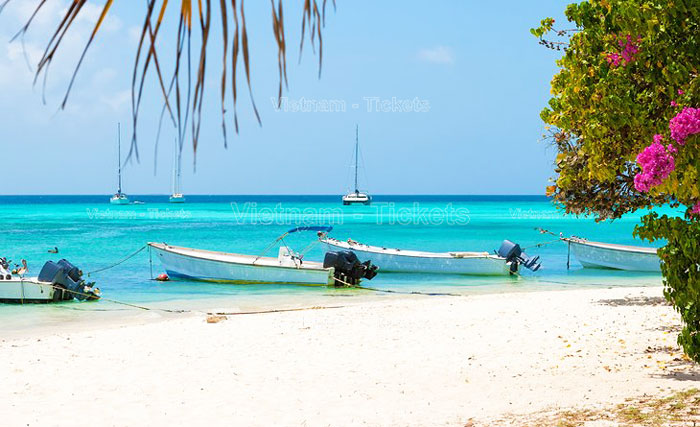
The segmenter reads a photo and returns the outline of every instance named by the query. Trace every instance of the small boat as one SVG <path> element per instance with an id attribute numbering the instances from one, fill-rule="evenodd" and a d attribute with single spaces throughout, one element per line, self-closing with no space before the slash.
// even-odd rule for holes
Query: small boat
<path id="1" fill-rule="evenodd" d="M 56 263 L 50 261 L 45 264 L 38 277 L 24 277 L 23 272 L 26 268 L 11 272 L 7 261 L 0 259 L 0 303 L 41 303 L 65 301 L 76 299 L 81 300 L 96 300 L 100 298 L 100 292 L 99 288 L 94 287 L 94 283 L 86 283 L 82 278 L 82 273 L 74 266 L 64 259 Z"/>
<path id="2" fill-rule="evenodd" d="M 118 124 L 118 191 L 110 199 L 110 203 L 116 205 L 124 205 L 129 204 L 129 200 L 126 194 L 122 193 L 121 163 L 121 137 L 120 124 Z"/>
<path id="3" fill-rule="evenodd" d="M 355 159 L 354 168 L 354 186 L 355 190 L 343 196 L 342 199 L 343 205 L 360 204 L 368 205 L 371 204 L 371 196 L 365 192 L 361 192 L 358 188 L 358 174 L 359 152 L 359 129 L 356 125 L 356 139 L 354 161 Z"/>
<path id="4" fill-rule="evenodd" d="M 335 285 L 357 285 L 362 278 L 372 279 L 376 274 L 377 267 L 367 262 L 361 264 L 353 253 L 327 253 L 323 263 L 304 261 L 303 256 L 294 252 L 286 245 L 280 246 L 277 258 L 269 257 L 204 250 L 170 245 L 165 243 L 148 243 L 149 247 L 154 251 L 170 278 L 239 284 L 260 283 L 298 284 L 324 286 Z M 296 227 L 277 238 L 267 249 L 283 239 L 286 235 L 299 231 L 319 231 L 332 229 L 332 227 Z"/>
<path id="5" fill-rule="evenodd" d="M 181 191 L 181 151 L 177 142 L 175 139 L 175 144 L 176 156 L 174 162 L 173 172 L 172 193 L 169 199 L 170 203 L 185 203 L 185 198 Z"/>
<path id="6" fill-rule="evenodd" d="M 569 248 L 574 254 L 578 261 L 586 268 L 600 268 L 648 272 L 660 272 L 660 260 L 656 248 L 632 246 L 590 241 L 581 238 L 573 237 L 566 237 L 561 239 L 569 244 Z"/>
<path id="7" fill-rule="evenodd" d="M 517 274 L 520 264 L 534 271 L 540 268 L 539 257 L 530 258 L 522 252 L 520 246 L 506 240 L 494 255 L 487 252 L 433 252 L 397 249 L 366 245 L 350 239 L 342 241 L 322 235 L 319 240 L 333 250 L 351 250 L 359 257 L 381 266 L 382 272 L 394 272 L 417 273 L 474 275 L 500 275 Z"/>

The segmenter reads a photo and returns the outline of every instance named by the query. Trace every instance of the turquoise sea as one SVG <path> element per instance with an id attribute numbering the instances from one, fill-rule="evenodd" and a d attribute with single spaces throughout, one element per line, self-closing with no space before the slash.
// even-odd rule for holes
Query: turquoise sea
<path id="1" fill-rule="evenodd" d="M 167 196 L 131 196 L 130 200 L 144 203 L 116 207 L 108 203 L 109 196 L 0 196 L 0 255 L 16 261 L 27 259 L 31 275 L 36 275 L 45 261 L 66 258 L 86 272 L 104 269 L 133 253 L 150 241 L 221 251 L 258 254 L 279 235 L 298 225 L 334 225 L 332 236 L 382 246 L 435 251 L 494 251 L 505 238 L 518 243 L 530 254 L 541 256 L 542 269 L 535 273 L 525 270 L 521 277 L 485 277 L 380 274 L 366 285 L 385 290 L 463 293 L 521 291 L 578 287 L 657 285 L 661 283 L 660 275 L 584 269 L 572 258 L 571 269 L 566 270 L 567 249 L 564 243 L 537 244 L 555 241 L 553 236 L 539 233 L 535 228 L 542 227 L 556 233 L 621 244 L 648 245 L 633 238 L 632 231 L 643 211 L 612 222 L 596 223 L 593 218 L 566 216 L 544 196 L 376 196 L 371 206 L 342 206 L 339 196 L 188 196 L 185 204 L 167 204 Z M 222 285 L 183 281 L 161 282 L 152 281 L 147 249 L 120 265 L 91 275 L 101 289 L 105 298 L 153 307 L 180 309 L 196 307 L 221 307 L 249 309 L 349 302 L 370 298 L 388 298 L 397 295 L 358 290 L 272 285 Z M 1 329 L 79 319 L 87 313 L 133 312 L 137 309 L 102 301 L 94 303 L 68 303 L 32 306 L 0 305 Z M 322 247 L 313 244 L 316 234 L 309 232 L 292 234 L 284 240 L 294 249 L 301 250 L 311 244 L 305 259 L 322 260 Z M 154 257 L 152 269 L 155 276 L 163 271 Z M 55 246 L 61 251 L 57 256 L 47 252 Z M 268 254 L 276 257 L 275 246 Z"/>

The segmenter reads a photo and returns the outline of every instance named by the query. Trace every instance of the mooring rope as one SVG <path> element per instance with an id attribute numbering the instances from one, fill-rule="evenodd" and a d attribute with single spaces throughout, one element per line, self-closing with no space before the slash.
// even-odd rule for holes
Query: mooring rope
<path id="1" fill-rule="evenodd" d="M 144 250 L 149 245 L 144 245 L 137 250 L 126 257 L 115 263 L 111 265 L 104 268 L 98 269 L 87 273 L 87 277 L 91 277 L 91 275 L 97 273 L 108 270 L 117 266 L 127 261 L 135 256 Z"/>

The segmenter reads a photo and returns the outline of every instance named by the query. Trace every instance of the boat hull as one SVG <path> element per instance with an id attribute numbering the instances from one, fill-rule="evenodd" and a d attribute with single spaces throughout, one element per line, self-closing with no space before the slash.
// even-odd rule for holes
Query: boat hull
<path id="1" fill-rule="evenodd" d="M 259 283 L 264 284 L 292 284 L 326 286 L 334 284 L 333 275 L 333 269 L 315 268 L 298 268 L 293 266 L 271 265 L 271 258 L 261 259 L 262 264 L 252 264 L 256 257 L 218 252 L 201 251 L 159 244 L 150 243 L 153 252 L 160 261 L 169 276 L 175 278 L 222 283 L 243 284 Z"/>
<path id="2" fill-rule="evenodd" d="M 171 203 L 185 203 L 185 197 L 180 195 L 178 196 L 172 195 L 174 196 L 170 196 L 169 201 Z"/>
<path id="3" fill-rule="evenodd" d="M 622 246 L 612 245 L 609 247 L 599 246 L 594 243 L 582 242 L 573 241 L 569 241 L 571 249 L 577 260 L 586 268 L 599 268 L 646 272 L 660 272 L 660 259 L 655 251 L 641 251 L 645 248 L 640 248 L 640 250 L 626 249 Z"/>
<path id="4" fill-rule="evenodd" d="M 57 300 L 63 299 L 61 295 L 56 295 L 57 292 L 62 293 L 54 288 L 53 284 L 46 282 L 40 282 L 34 278 L 30 279 L 22 279 L 16 278 L 16 279 L 0 281 L 0 302 L 5 303 L 43 303 L 52 302 L 56 299 Z"/>
<path id="5" fill-rule="evenodd" d="M 342 201 L 344 205 L 360 204 L 367 205 L 371 205 L 371 198 L 368 194 L 362 193 L 350 193 L 342 197 Z"/>
<path id="6" fill-rule="evenodd" d="M 374 264 L 378 266 L 382 273 L 388 272 L 403 273 L 455 274 L 462 275 L 480 275 L 487 276 L 511 274 L 511 264 L 502 258 L 490 255 L 462 257 L 452 255 L 448 253 L 422 253 L 411 251 L 401 251 L 407 254 L 377 252 L 378 248 L 358 244 L 352 245 L 344 242 L 323 240 L 329 250 L 349 250 L 355 253 L 361 260 L 369 260 Z"/>
<path id="7" fill-rule="evenodd" d="M 115 205 L 128 205 L 129 203 L 129 199 L 127 198 L 122 198 L 114 197 L 110 199 L 110 204 Z"/>

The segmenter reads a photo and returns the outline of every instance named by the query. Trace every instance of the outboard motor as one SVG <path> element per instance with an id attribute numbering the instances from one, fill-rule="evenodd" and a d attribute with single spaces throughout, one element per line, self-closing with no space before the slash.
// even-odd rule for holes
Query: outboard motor
<path id="1" fill-rule="evenodd" d="M 525 267 L 533 271 L 537 271 L 541 267 L 541 263 L 539 261 L 539 256 L 531 258 L 524 253 L 519 245 L 505 239 L 496 253 L 500 256 L 506 259 L 506 261 L 511 263 L 511 273 L 515 273 L 518 269 L 518 265 L 522 264 Z"/>
<path id="2" fill-rule="evenodd" d="M 100 292 L 99 288 L 94 287 L 94 282 L 86 283 L 82 278 L 82 271 L 66 260 L 62 259 L 57 263 L 50 261 L 46 262 L 41 271 L 38 277 L 38 281 L 50 282 L 55 286 L 64 290 L 56 297 L 62 300 L 69 300 L 75 298 L 79 300 L 96 300 L 100 298 Z"/>
<path id="3" fill-rule="evenodd" d="M 355 286 L 359 284 L 362 278 L 370 280 L 376 276 L 378 267 L 372 264 L 369 260 L 361 263 L 354 252 L 350 251 L 331 251 L 326 253 L 323 265 L 324 268 L 334 268 L 335 286 Z"/>

